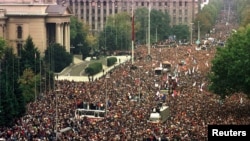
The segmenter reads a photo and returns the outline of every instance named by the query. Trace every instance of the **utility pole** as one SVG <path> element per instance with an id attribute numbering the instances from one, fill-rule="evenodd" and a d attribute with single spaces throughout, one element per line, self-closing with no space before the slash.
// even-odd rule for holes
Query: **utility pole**
<path id="1" fill-rule="evenodd" d="M 201 21 L 198 21 L 198 40 L 200 43 L 200 27 L 199 22 Z"/>
<path id="2" fill-rule="evenodd" d="M 191 24 L 190 29 L 190 34 L 191 32 L 190 39 L 190 44 L 192 45 L 193 40 L 192 42 L 192 40 L 193 36 L 192 38 L 193 34 L 193 23 L 189 23 Z"/>
<path id="3" fill-rule="evenodd" d="M 148 11 L 149 9 L 148 14 L 148 55 L 150 55 L 150 17 L 151 7 L 150 0 L 149 1 L 149 7 Z"/>
<path id="4" fill-rule="evenodd" d="M 134 63 L 134 13 L 133 4 L 133 0 L 132 1 L 132 49 L 131 53 L 132 57 L 131 55 L 132 59 L 131 58 L 132 61 L 132 66 Z"/>

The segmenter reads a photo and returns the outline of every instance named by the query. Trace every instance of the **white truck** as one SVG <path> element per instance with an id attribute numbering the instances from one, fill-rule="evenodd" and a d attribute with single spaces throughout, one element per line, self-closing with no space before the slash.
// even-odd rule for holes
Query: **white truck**
<path id="1" fill-rule="evenodd" d="M 149 122 L 152 123 L 164 123 L 170 116 L 170 111 L 169 106 L 160 106 L 162 107 L 154 108 L 152 112 L 151 114 L 150 112 Z"/>

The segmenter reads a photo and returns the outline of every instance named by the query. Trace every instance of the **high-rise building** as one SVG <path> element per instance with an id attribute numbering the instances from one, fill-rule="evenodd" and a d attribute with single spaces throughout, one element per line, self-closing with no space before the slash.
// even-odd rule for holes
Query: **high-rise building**
<path id="1" fill-rule="evenodd" d="M 59 0 L 59 2 L 62 1 L 70 6 L 75 16 L 77 16 L 79 20 L 86 22 L 90 26 L 92 31 L 96 32 L 101 29 L 102 30 L 105 24 L 105 22 L 108 16 L 113 15 L 120 12 L 127 12 L 131 13 L 133 5 L 133 9 L 144 7 L 159 10 L 163 12 L 167 12 L 170 16 L 171 20 L 171 25 L 185 24 L 189 26 L 192 22 L 198 12 L 200 6 L 198 5 L 208 2 L 208 0 L 153 0 Z"/>
<path id="2" fill-rule="evenodd" d="M 65 47 L 67 51 L 70 51 L 70 17 L 72 13 L 71 9 L 66 6 L 61 5 L 57 5 L 57 0 L 0 0 L 0 36 L 8 42 L 10 46 L 14 47 L 14 52 L 20 55 L 20 51 L 24 44 L 26 39 L 31 36 L 35 45 L 43 55 L 44 51 L 50 43 L 58 43 Z"/>

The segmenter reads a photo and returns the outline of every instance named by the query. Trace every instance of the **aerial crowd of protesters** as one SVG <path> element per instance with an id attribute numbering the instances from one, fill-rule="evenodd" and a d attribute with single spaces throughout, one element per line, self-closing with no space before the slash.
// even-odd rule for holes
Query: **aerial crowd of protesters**
<path id="1" fill-rule="evenodd" d="M 131 141 L 154 140 L 158 139 L 165 140 L 198 141 L 207 140 L 207 129 L 208 125 L 233 124 L 241 125 L 250 124 L 250 102 L 243 93 L 234 94 L 221 101 L 219 96 L 209 92 L 208 87 L 209 82 L 207 76 L 211 67 L 211 62 L 216 52 L 216 47 L 211 47 L 206 50 L 197 50 L 196 45 L 193 44 L 189 45 L 181 45 L 174 47 L 154 48 L 150 48 L 150 52 L 151 60 L 144 59 L 149 55 L 147 46 L 136 47 L 134 63 L 131 61 L 119 64 L 110 72 L 105 72 L 104 77 L 87 82 L 77 82 L 65 80 L 55 81 L 55 89 L 46 92 L 38 100 L 27 105 L 27 112 L 25 116 L 17 120 L 13 127 L 0 128 L 0 137 L 10 140 L 27 141 L 51 141 L 55 140 L 66 141 Z M 86 118 L 76 118 L 75 111 L 79 103 L 87 102 L 102 107 L 107 104 L 107 116 L 100 120 L 96 121 L 91 121 Z M 157 124 L 148 123 L 149 115 L 158 102 L 163 100 L 169 106 L 171 115 L 166 122 Z M 217 21 L 214 31 L 210 36 L 225 42 L 227 36 L 227 28 L 232 29 L 237 27 L 225 27 L 225 18 Z M 160 66 L 163 61 L 168 61 L 172 64 L 171 73 L 163 73 L 160 75 L 156 75 L 154 69 Z M 171 92 L 165 95 L 160 93 L 160 89 L 166 89 L 171 88 Z M 70 126 L 70 131 L 60 132 L 60 131 Z M 131 100 L 135 97 L 139 98 L 139 100 Z M 137 67 L 131 69 L 132 65 Z M 227 26 L 234 26 L 232 23 Z M 109 74 L 109 78 L 105 77 Z"/>

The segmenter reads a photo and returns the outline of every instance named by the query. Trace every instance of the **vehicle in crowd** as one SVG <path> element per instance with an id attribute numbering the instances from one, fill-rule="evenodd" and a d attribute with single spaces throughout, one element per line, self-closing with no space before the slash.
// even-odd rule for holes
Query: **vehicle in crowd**
<path id="1" fill-rule="evenodd" d="M 164 105 L 161 103 L 159 104 L 158 104 L 156 108 L 153 108 L 152 113 L 151 111 L 150 116 L 148 122 L 151 123 L 156 123 L 156 124 L 160 123 L 164 123 L 170 116 L 170 111 L 169 106 Z"/>
<path id="2" fill-rule="evenodd" d="M 171 70 L 171 66 L 172 66 L 170 62 L 168 61 L 163 61 L 162 64 L 163 72 L 170 72 Z"/>
<path id="3" fill-rule="evenodd" d="M 99 110 L 83 109 L 76 109 L 75 112 L 75 118 L 78 119 L 82 119 L 86 117 L 88 119 L 92 121 L 95 121 L 102 120 L 105 116 L 106 111 L 104 110 Z"/>
<path id="4" fill-rule="evenodd" d="M 162 67 L 158 67 L 154 69 L 154 71 L 155 75 L 160 76 L 158 75 L 162 75 L 163 68 Z"/>

